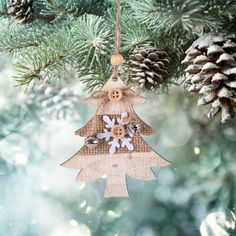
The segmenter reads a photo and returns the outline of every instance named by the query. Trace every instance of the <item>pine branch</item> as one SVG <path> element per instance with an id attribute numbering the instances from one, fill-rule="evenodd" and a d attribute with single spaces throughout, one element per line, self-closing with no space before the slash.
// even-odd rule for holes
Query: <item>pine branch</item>
<path id="1" fill-rule="evenodd" d="M 183 59 L 185 56 L 185 51 L 189 48 L 192 43 L 197 37 L 197 35 L 188 35 L 180 34 L 176 35 L 173 37 L 171 33 L 160 32 L 160 33 L 156 35 L 155 39 L 153 40 L 156 47 L 166 52 L 170 61 L 169 66 L 169 79 L 171 79 L 175 81 L 179 78 L 183 76 L 184 76 L 185 72 L 184 73 L 185 66 L 180 63 Z"/>
<path id="2" fill-rule="evenodd" d="M 53 21 L 58 18 L 74 17 L 78 17 L 86 13 L 91 14 L 99 15 L 103 15 L 109 4 L 108 4 L 106 0 L 88 0 L 80 1 L 68 0 L 70 1 L 64 0 L 34 0 L 33 5 L 34 11 L 34 15 L 33 20 L 40 20 L 44 22 L 49 23 Z M 3 0 L 0 4 L 0 17 L 3 16 L 10 16 L 8 12 L 8 0 Z"/>
<path id="3" fill-rule="evenodd" d="M 111 45 L 112 38 L 109 26 L 105 23 L 104 19 L 100 17 L 92 15 L 86 15 L 79 18 L 74 23 L 71 29 L 72 34 L 74 38 L 74 43 L 75 47 L 73 49 L 78 62 L 78 66 L 82 67 L 86 66 L 90 69 L 96 64 L 101 64 L 101 61 L 105 61 L 110 57 L 112 48 Z"/>
<path id="4" fill-rule="evenodd" d="M 150 43 L 151 39 L 150 38 L 150 32 L 145 28 L 143 26 L 135 16 L 133 12 L 128 8 L 126 4 L 122 9 L 121 15 L 122 47 L 121 49 L 124 56 L 128 55 L 133 49 L 142 45 Z M 105 16 L 108 25 L 115 30 L 116 24 L 116 11 L 114 7 L 113 9 L 109 10 Z"/>
<path id="5" fill-rule="evenodd" d="M 16 78 L 19 85 L 27 85 L 36 80 L 51 79 L 58 79 L 59 74 L 67 70 L 68 66 L 72 64 L 73 59 L 73 55 L 70 54 L 73 52 L 73 40 L 69 32 L 65 30 L 62 30 L 57 33 L 53 34 L 47 38 L 48 41 L 41 43 L 41 45 L 33 50 L 27 51 L 23 58 L 19 58 L 15 65 L 18 75 L 14 78 Z"/>
<path id="6" fill-rule="evenodd" d="M 2 17 L 0 21 L 1 25 L 0 38 L 0 50 L 9 52 L 17 62 L 18 75 L 17 79 L 20 84 L 29 84 L 30 82 L 49 78 L 59 78 L 60 72 L 72 68 L 78 70 L 82 82 L 86 83 L 86 89 L 91 89 L 103 83 L 111 74 L 110 57 L 114 49 L 114 35 L 116 14 L 114 1 L 111 8 L 107 9 L 110 5 L 109 0 L 89 0 L 83 1 L 67 0 L 34 0 L 35 18 L 42 18 L 29 24 L 22 25 L 16 24 L 7 17 Z M 167 52 L 169 56 L 171 66 L 168 83 L 183 75 L 183 68 L 180 63 L 184 56 L 184 52 L 191 44 L 197 35 L 208 31 L 222 32 L 223 28 L 227 32 L 235 32 L 236 0 L 229 0 L 225 2 L 221 0 L 175 0 L 131 0 L 127 3 L 123 2 L 122 7 L 121 27 L 122 31 L 122 53 L 126 60 L 134 48 L 149 44 Z M 0 13 L 7 14 L 6 0 L 0 6 Z M 83 14 L 87 12 L 103 15 L 106 9 L 107 13 L 103 17 L 90 14 Z M 129 65 L 125 64 L 123 69 L 127 70 Z"/>
<path id="7" fill-rule="evenodd" d="M 221 34 L 223 30 L 224 33 L 235 33 L 236 17 L 236 6 L 235 8 L 234 15 L 230 15 L 230 17 L 224 16 L 222 16 L 222 29 L 224 29 L 220 32 Z"/>
<path id="8" fill-rule="evenodd" d="M 96 89 L 102 86 L 112 74 L 112 67 L 108 61 L 105 61 L 100 64 L 96 64 L 95 66 L 88 71 L 88 68 L 85 67 L 80 69 L 78 72 L 78 76 L 81 82 L 83 82 L 85 85 L 85 90 L 91 91 Z"/>
<path id="9" fill-rule="evenodd" d="M 209 1 L 200 0 L 204 6 L 203 9 L 204 14 L 209 15 L 211 15 L 216 22 L 218 22 L 219 26 L 216 30 L 221 33 L 223 29 L 224 31 L 226 27 L 229 28 L 235 28 L 235 24 L 232 21 L 235 19 L 236 15 L 236 1 L 234 0 L 226 0 L 228 1 L 220 0 L 207 0 Z M 225 23 L 226 20 L 227 22 L 227 24 L 223 24 Z"/>
<path id="10" fill-rule="evenodd" d="M 200 34 L 211 31 L 211 32 L 218 31 L 222 32 L 224 28 L 222 23 L 223 21 L 222 17 L 226 18 L 235 14 L 235 0 L 230 1 L 214 0 L 206 1 L 200 0 L 181 0 L 177 1 L 171 0 L 147 0 L 140 2 L 136 0 L 131 0 L 129 4 L 134 12 L 137 20 L 139 18 L 144 28 L 147 28 L 151 30 L 150 37 L 157 47 L 167 52 L 170 58 L 170 71 L 169 78 L 179 78 L 184 74 L 183 67 L 180 62 L 184 56 L 184 52 L 191 44 L 196 37 Z M 232 22 L 232 29 L 236 28 L 235 27 Z M 226 25 L 230 21 L 226 21 Z"/>
<path id="11" fill-rule="evenodd" d="M 23 55 L 27 50 L 31 50 L 32 47 L 37 47 L 41 44 L 40 43 L 44 41 L 45 37 L 48 36 L 54 32 L 59 25 L 59 24 L 54 23 L 56 24 L 45 25 L 44 23 L 38 21 L 32 22 L 34 23 L 24 25 L 14 24 L 11 23 L 11 20 L 7 19 L 5 19 L 1 21 L 1 23 L 2 27 L 0 33 L 0 50 L 4 51 L 9 53 L 15 57 L 19 57 L 19 55 Z"/>
<path id="12" fill-rule="evenodd" d="M 206 11 L 204 11 L 208 14 L 213 14 L 215 15 L 215 19 L 219 21 L 221 23 L 221 27 L 218 31 L 219 33 L 226 32 L 226 33 L 229 32 L 235 33 L 236 12 L 236 0 L 230 0 L 226 1 L 220 0 L 214 0 L 216 1 L 211 0 L 207 5 L 206 3 Z"/>
<path id="13" fill-rule="evenodd" d="M 226 13 L 226 9 L 227 11 L 231 11 L 233 12 L 232 6 L 236 4 L 235 0 L 206 0 L 200 0 L 201 4 L 203 5 L 204 11 L 205 13 L 212 14 L 212 13 L 217 14 L 221 13 L 222 14 Z"/>
<path id="14" fill-rule="evenodd" d="M 11 35 L 8 32 L 6 23 L 6 31 L 1 32 L 0 37 L 2 40 L 1 48 L 10 52 L 19 58 L 17 61 L 16 66 L 18 74 L 17 76 L 17 80 L 20 85 L 26 85 L 35 80 L 40 80 L 51 77 L 52 78 L 59 76 L 61 70 L 66 70 L 66 67 L 73 66 L 77 68 L 87 68 L 88 71 L 93 67 L 98 67 L 105 59 L 106 63 L 111 49 L 109 40 L 111 40 L 109 28 L 100 17 L 92 15 L 87 15 L 78 18 L 78 20 L 72 20 L 67 22 L 67 23 L 61 31 L 56 33 L 53 29 L 59 29 L 61 21 L 50 25 L 50 27 L 45 26 L 41 23 L 17 26 L 13 24 L 10 28 Z M 69 28 L 65 26 L 70 24 Z"/>
<path id="15" fill-rule="evenodd" d="M 91 14 L 99 15 L 103 15 L 104 11 L 105 11 L 107 6 L 106 1 L 102 0 L 85 0 L 81 1 L 69 0 L 49 0 L 51 1 L 43 0 L 36 0 L 35 4 L 36 12 L 39 12 L 40 17 L 36 17 L 43 19 L 43 16 L 47 18 L 49 16 L 56 18 L 59 17 L 65 17 L 69 16 L 78 17 L 86 13 Z"/>
<path id="16" fill-rule="evenodd" d="M 213 19 L 211 15 L 204 14 L 204 6 L 197 0 L 181 0 L 177 1 L 173 0 L 145 0 L 141 2 L 137 0 L 132 0 L 128 3 L 134 11 L 137 17 L 139 17 L 141 22 L 156 32 L 165 30 L 165 32 L 172 32 L 187 33 L 192 34 L 192 30 L 197 27 L 198 28 L 206 28 L 213 29 L 218 27 L 217 22 L 213 21 Z"/>

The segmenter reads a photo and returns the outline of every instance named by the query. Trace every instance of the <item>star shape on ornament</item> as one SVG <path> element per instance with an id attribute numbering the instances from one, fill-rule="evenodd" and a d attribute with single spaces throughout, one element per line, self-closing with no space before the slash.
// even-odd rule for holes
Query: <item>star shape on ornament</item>
<path id="1" fill-rule="evenodd" d="M 110 146 L 109 152 L 110 154 L 114 154 L 117 150 L 117 149 L 122 147 L 123 148 L 125 147 L 130 151 L 134 150 L 134 145 L 130 142 L 132 141 L 133 133 L 129 126 L 130 123 L 128 114 L 129 113 L 125 112 L 121 114 L 121 117 L 113 118 L 108 117 L 110 116 L 105 115 L 103 116 L 103 120 L 105 123 L 105 127 L 106 127 L 102 133 L 97 134 L 97 138 L 100 139 L 105 139 L 105 140 Z"/>

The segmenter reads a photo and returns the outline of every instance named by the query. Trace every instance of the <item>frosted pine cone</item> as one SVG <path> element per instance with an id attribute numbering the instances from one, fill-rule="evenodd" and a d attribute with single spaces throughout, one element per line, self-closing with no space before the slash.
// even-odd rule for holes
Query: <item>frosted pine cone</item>
<path id="1" fill-rule="evenodd" d="M 203 97 L 198 100 L 198 105 L 212 104 L 212 108 L 208 114 L 208 117 L 211 118 L 215 116 L 219 113 L 221 113 L 221 122 L 224 123 L 234 117 L 234 109 L 236 106 L 236 35 L 220 36 L 216 37 L 214 36 L 209 35 L 198 38 L 186 52 L 186 56 L 182 63 L 189 65 L 186 69 L 187 76 L 187 80 L 190 84 L 189 91 L 198 93 L 203 96 Z"/>
<path id="2" fill-rule="evenodd" d="M 32 20 L 34 11 L 33 6 L 33 0 L 11 0 L 9 4 L 9 13 L 17 22 L 22 23 L 26 23 L 31 21 Z"/>
<path id="3" fill-rule="evenodd" d="M 143 47 L 135 49 L 132 54 L 132 55 L 129 56 L 129 62 L 131 69 L 131 79 L 136 83 L 138 83 L 141 88 L 145 88 L 150 89 L 156 87 L 157 87 L 162 83 L 163 83 L 165 77 L 168 73 L 168 67 L 169 61 L 167 58 L 167 54 L 164 52 L 149 46 L 145 47 Z"/>
<path id="4" fill-rule="evenodd" d="M 39 115 L 42 120 L 55 119 L 62 120 L 66 119 L 67 120 L 76 120 L 80 116 L 78 112 L 78 107 L 80 98 L 73 87 L 55 88 L 47 84 L 42 84 L 41 86 L 35 87 L 31 94 L 27 98 L 26 102 L 28 106 L 35 106 L 39 112 Z"/>

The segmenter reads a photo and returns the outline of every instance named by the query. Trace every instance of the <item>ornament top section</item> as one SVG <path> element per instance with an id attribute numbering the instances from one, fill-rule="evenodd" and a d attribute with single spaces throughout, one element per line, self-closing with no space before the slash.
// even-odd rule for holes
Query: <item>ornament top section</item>
<path id="1" fill-rule="evenodd" d="M 143 103 L 145 100 L 145 98 L 141 96 L 134 91 L 122 81 L 119 77 L 115 80 L 113 80 L 113 76 L 108 79 L 108 80 L 104 86 L 100 90 L 93 92 L 91 96 L 85 100 L 86 103 L 97 106 L 97 113 L 98 115 L 107 114 L 119 114 L 123 112 L 123 111 L 132 112 L 133 110 L 132 106 L 135 105 Z"/>

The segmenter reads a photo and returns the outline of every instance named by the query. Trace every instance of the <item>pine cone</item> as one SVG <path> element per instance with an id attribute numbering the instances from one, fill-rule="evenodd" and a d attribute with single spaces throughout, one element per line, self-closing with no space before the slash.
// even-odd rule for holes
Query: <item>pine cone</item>
<path id="1" fill-rule="evenodd" d="M 234 117 L 234 109 L 236 106 L 236 35 L 220 36 L 216 37 L 214 36 L 209 35 L 198 38 L 186 52 L 186 56 L 182 63 L 188 65 L 185 71 L 187 74 L 187 81 L 190 82 L 190 86 L 188 90 L 192 92 L 196 92 L 204 96 L 198 100 L 198 105 L 212 104 L 212 108 L 208 115 L 209 119 L 221 112 L 221 122 L 224 123 Z"/>
<path id="2" fill-rule="evenodd" d="M 27 23 L 31 21 L 32 20 L 34 11 L 33 6 L 33 0 L 11 0 L 9 4 L 9 9 L 8 13 L 19 23 Z"/>
<path id="3" fill-rule="evenodd" d="M 169 73 L 167 72 L 168 68 L 169 61 L 167 58 L 167 54 L 164 52 L 149 46 L 148 47 L 144 47 L 138 48 L 133 51 L 132 55 L 129 56 L 129 62 L 131 69 L 131 78 L 134 82 L 138 83 L 141 88 L 145 88 L 149 89 L 157 87 L 162 83 L 163 83 L 165 76 Z"/>

